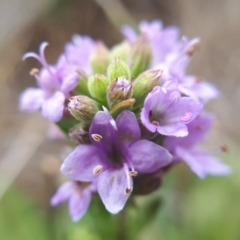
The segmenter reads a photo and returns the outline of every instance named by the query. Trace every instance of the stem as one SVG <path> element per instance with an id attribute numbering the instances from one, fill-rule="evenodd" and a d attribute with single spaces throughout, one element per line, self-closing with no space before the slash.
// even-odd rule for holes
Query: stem
<path id="1" fill-rule="evenodd" d="M 126 214 L 125 214 L 126 212 L 124 210 L 120 212 L 117 217 L 118 217 L 118 227 L 117 238 L 115 239 L 120 240 L 128 240 L 128 232 L 126 218 Z"/>

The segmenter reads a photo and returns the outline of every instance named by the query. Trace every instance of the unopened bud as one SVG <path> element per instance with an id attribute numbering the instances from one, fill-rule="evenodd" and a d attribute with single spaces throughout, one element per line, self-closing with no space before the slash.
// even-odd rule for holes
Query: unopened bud
<path id="1" fill-rule="evenodd" d="M 113 47 L 110 52 L 110 56 L 113 61 L 114 59 L 114 58 L 118 57 L 124 61 L 127 61 L 130 53 L 131 46 L 129 42 L 127 41 L 125 41 Z"/>
<path id="2" fill-rule="evenodd" d="M 72 141 L 77 144 L 86 144 L 90 143 L 89 135 L 85 128 L 82 126 L 76 125 L 78 126 L 75 126 L 69 130 L 69 136 Z"/>
<path id="3" fill-rule="evenodd" d="M 100 74 L 96 74 L 92 76 L 88 79 L 88 88 L 91 95 L 93 97 L 100 101 L 100 102 L 105 103 L 106 101 L 106 90 L 108 86 L 109 82 L 106 76 Z"/>
<path id="4" fill-rule="evenodd" d="M 98 110 L 99 110 L 95 101 L 87 96 L 79 95 L 80 96 L 75 96 L 70 98 L 69 100 L 68 109 L 71 114 L 78 120 L 87 123 L 91 123 L 92 120 Z"/>
<path id="5" fill-rule="evenodd" d="M 160 84 L 161 77 L 162 75 L 162 71 L 160 70 L 148 70 L 139 75 L 135 81 L 133 83 L 133 96 L 136 100 L 136 103 L 134 107 L 138 107 L 142 103 L 149 92 L 156 86 Z"/>
<path id="6" fill-rule="evenodd" d="M 123 75 L 123 77 L 119 77 L 115 79 L 115 80 L 111 82 L 107 90 L 107 99 L 110 106 L 112 106 L 121 101 L 131 98 L 132 94 L 132 88 L 133 88 L 131 80 L 127 80 Z"/>
<path id="7" fill-rule="evenodd" d="M 138 38 L 138 39 L 133 45 L 132 49 L 131 58 L 132 67 L 131 68 L 131 73 L 133 77 L 137 77 L 140 73 L 148 69 L 151 60 L 152 54 L 152 52 L 149 40 L 148 40 L 147 36 L 143 35 Z"/>
<path id="8" fill-rule="evenodd" d="M 98 42 L 96 46 L 95 50 L 91 56 L 91 64 L 92 68 L 95 73 L 104 73 L 106 70 L 110 62 L 110 57 L 109 52 L 107 48 L 102 42 Z"/>
<path id="9" fill-rule="evenodd" d="M 124 76 L 128 79 L 130 79 L 131 78 L 130 69 L 126 63 L 122 60 L 119 58 L 115 58 L 113 62 L 108 66 L 107 73 L 108 79 L 111 81 L 115 80 L 117 77 L 121 77 Z"/>

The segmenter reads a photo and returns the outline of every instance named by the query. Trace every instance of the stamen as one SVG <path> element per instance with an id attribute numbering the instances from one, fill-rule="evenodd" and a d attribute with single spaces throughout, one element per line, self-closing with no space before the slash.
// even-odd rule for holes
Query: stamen
<path id="1" fill-rule="evenodd" d="M 225 145 L 220 146 L 220 147 L 223 153 L 224 152 L 228 152 L 229 150 L 228 146 L 224 144 Z"/>
<path id="2" fill-rule="evenodd" d="M 99 142 L 101 141 L 103 137 L 99 134 L 92 134 L 91 137 L 92 137 L 94 141 Z"/>
<path id="3" fill-rule="evenodd" d="M 129 168 L 127 164 L 125 162 L 124 164 L 124 168 L 127 179 L 127 188 L 125 190 L 125 194 L 130 194 L 132 190 L 131 181 L 129 174 Z"/>
<path id="4" fill-rule="evenodd" d="M 33 67 L 29 73 L 31 76 L 35 76 L 35 75 L 39 74 L 39 69 L 35 68 L 34 69 Z"/>
<path id="5" fill-rule="evenodd" d="M 184 122 L 187 122 L 191 120 L 192 118 L 192 113 L 190 112 L 185 112 L 185 114 L 184 115 L 179 117 L 180 120 Z"/>
<path id="6" fill-rule="evenodd" d="M 157 121 L 152 121 L 151 123 L 154 125 L 159 126 L 159 122 Z"/>
<path id="7" fill-rule="evenodd" d="M 197 42 L 195 43 L 189 47 L 186 51 L 186 54 L 190 57 L 192 57 L 194 53 L 198 50 L 199 50 L 200 46 L 200 44 L 201 43 Z"/>
<path id="8" fill-rule="evenodd" d="M 139 174 L 138 173 L 137 171 L 130 171 L 129 174 L 129 176 L 134 177 L 135 177 Z"/>
<path id="9" fill-rule="evenodd" d="M 126 188 L 125 190 L 125 194 L 128 195 L 132 192 L 133 189 L 131 188 Z"/>
<path id="10" fill-rule="evenodd" d="M 94 166 L 93 173 L 95 175 L 97 175 L 102 172 L 103 166 L 99 165 L 98 164 L 95 168 Z"/>

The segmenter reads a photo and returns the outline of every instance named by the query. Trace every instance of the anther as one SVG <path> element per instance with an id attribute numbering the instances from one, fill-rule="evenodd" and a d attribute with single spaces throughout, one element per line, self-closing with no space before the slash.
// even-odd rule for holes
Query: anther
<path id="1" fill-rule="evenodd" d="M 125 190 L 125 194 L 128 195 L 132 192 L 132 188 L 126 188 Z"/>
<path id="2" fill-rule="evenodd" d="M 92 134 L 91 137 L 92 137 L 94 141 L 99 142 L 102 140 L 102 136 L 98 134 Z"/>
<path id="3" fill-rule="evenodd" d="M 185 112 L 185 114 L 183 116 L 179 117 L 180 120 L 184 122 L 187 122 L 191 120 L 192 118 L 192 113 L 190 112 Z"/>
<path id="4" fill-rule="evenodd" d="M 186 54 L 190 57 L 192 57 L 194 53 L 198 50 L 199 50 L 200 46 L 200 44 L 201 43 L 197 42 L 191 46 L 187 49 Z"/>
<path id="5" fill-rule="evenodd" d="M 39 69 L 35 68 L 32 68 L 30 72 L 28 73 L 32 76 L 34 76 L 38 74 L 39 73 Z"/>
<path id="6" fill-rule="evenodd" d="M 227 145 L 223 145 L 221 147 L 220 145 L 220 149 L 223 151 L 221 152 L 228 152 L 229 150 L 228 146 Z"/>
<path id="7" fill-rule="evenodd" d="M 102 172 L 103 166 L 99 165 L 98 164 L 95 168 L 94 166 L 93 173 L 95 175 L 96 175 Z"/>
<path id="8" fill-rule="evenodd" d="M 129 174 L 129 176 L 134 177 L 135 177 L 139 174 L 138 173 L 137 171 L 130 171 Z"/>
<path id="9" fill-rule="evenodd" d="M 159 122 L 155 121 L 150 122 L 154 125 L 159 126 Z"/>

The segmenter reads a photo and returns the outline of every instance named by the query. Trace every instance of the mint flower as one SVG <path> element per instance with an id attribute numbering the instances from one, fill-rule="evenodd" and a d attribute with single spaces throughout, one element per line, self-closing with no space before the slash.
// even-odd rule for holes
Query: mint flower
<path id="1" fill-rule="evenodd" d="M 94 118 L 89 131 L 89 135 L 91 139 L 92 145 L 79 145 L 67 158 L 64 162 L 61 168 L 62 173 L 67 177 L 76 181 L 97 181 L 97 190 L 107 210 L 112 213 L 118 213 L 124 206 L 133 188 L 133 183 L 132 178 L 139 173 L 148 173 L 153 172 L 160 168 L 169 164 L 171 160 L 171 156 L 167 150 L 156 144 L 147 140 L 140 140 L 141 135 L 139 126 L 135 116 L 132 112 L 125 110 L 116 118 L 116 123 L 106 110 L 104 111 L 99 111 Z"/>
<path id="2" fill-rule="evenodd" d="M 201 103 L 195 100 L 188 97 L 181 97 L 177 87 L 177 81 L 173 80 L 164 83 L 162 87 L 157 86 L 149 93 L 144 102 L 144 105 L 141 114 L 141 120 L 144 125 L 149 131 L 153 132 L 157 132 L 163 135 L 181 137 L 185 137 L 188 133 L 188 129 L 186 125 L 189 123 L 199 114 L 203 107 Z"/>
<path id="3" fill-rule="evenodd" d="M 92 192 L 96 191 L 95 185 L 93 184 L 84 183 L 71 181 L 69 181 L 62 184 L 51 199 L 51 205 L 54 206 L 67 201 L 69 202 L 69 213 L 73 221 L 75 222 L 81 219 L 87 211 L 91 201 Z"/>
<path id="4" fill-rule="evenodd" d="M 34 53 L 30 52 L 25 54 L 23 57 L 24 60 L 29 57 L 32 57 L 36 59 L 42 64 L 43 68 L 39 71 L 36 69 L 32 69 L 32 74 L 36 79 L 37 84 L 39 88 L 29 88 L 24 91 L 20 97 L 20 110 L 30 112 L 41 110 L 43 116 L 49 120 L 53 122 L 57 122 L 61 120 L 63 114 L 65 98 L 69 97 L 71 91 L 75 88 L 78 83 L 79 79 L 79 75 L 69 66 L 64 55 L 61 55 L 56 65 L 53 66 L 48 64 L 43 53 L 48 43 L 44 42 L 40 45 L 39 54 Z"/>
<path id="5" fill-rule="evenodd" d="M 196 145 L 203 141 L 211 127 L 213 119 L 212 115 L 204 113 L 200 115 L 194 120 L 188 124 L 189 135 L 183 138 L 167 137 L 164 141 L 163 146 L 167 148 L 174 156 L 174 162 L 182 160 L 189 166 L 191 170 L 201 178 L 204 178 L 207 174 L 214 175 L 226 175 L 232 172 L 229 166 L 221 162 L 218 158 L 214 156 L 214 152 L 202 150 Z"/>

